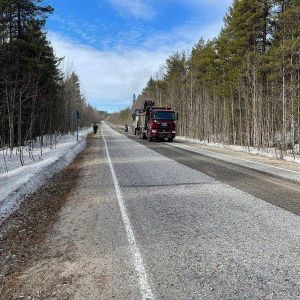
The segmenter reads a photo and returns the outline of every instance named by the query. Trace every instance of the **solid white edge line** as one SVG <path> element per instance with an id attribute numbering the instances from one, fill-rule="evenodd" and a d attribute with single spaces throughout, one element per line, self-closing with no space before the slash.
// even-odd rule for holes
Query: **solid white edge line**
<path id="1" fill-rule="evenodd" d="M 130 222 L 125 206 L 121 191 L 112 162 L 110 156 L 106 140 L 104 136 L 103 128 L 101 126 L 102 135 L 104 142 L 109 165 L 113 180 L 116 194 L 122 218 L 125 228 L 131 252 L 133 256 L 134 264 L 138 279 L 140 291 L 142 296 L 142 300 L 150 300 L 154 299 L 150 286 L 147 279 L 147 276 L 140 252 L 137 245 L 136 241 Z"/>
<path id="2" fill-rule="evenodd" d="M 232 156 L 225 154 L 212 151 L 203 149 L 198 149 L 192 146 L 183 144 L 180 144 L 180 146 L 191 148 L 195 150 L 194 152 L 198 151 L 202 151 L 211 153 L 221 155 L 234 159 L 236 159 L 252 163 L 266 166 L 271 168 L 275 168 L 281 170 L 289 172 L 294 172 L 292 173 L 300 174 L 300 172 L 292 170 L 282 168 L 270 165 L 263 163 L 253 161 L 245 159 Z M 172 146 L 177 147 L 175 144 L 171 144 Z M 178 148 L 180 148 L 179 146 Z"/>

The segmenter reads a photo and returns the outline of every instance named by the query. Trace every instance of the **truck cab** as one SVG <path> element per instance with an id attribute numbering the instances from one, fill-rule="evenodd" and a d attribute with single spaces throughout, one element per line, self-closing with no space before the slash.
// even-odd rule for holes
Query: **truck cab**
<path id="1" fill-rule="evenodd" d="M 176 112 L 170 108 L 166 107 L 157 107 L 152 106 L 145 108 L 143 112 L 138 115 L 139 120 L 138 121 L 138 134 L 141 139 L 148 139 L 148 141 L 156 140 L 161 141 L 168 139 L 169 143 L 173 141 L 176 135 L 176 121 L 178 118 L 178 114 L 174 113 Z"/>
<path id="2" fill-rule="evenodd" d="M 169 142 L 172 142 L 176 135 L 176 113 L 170 108 L 152 108 L 151 112 L 150 110 L 147 132 L 147 138 L 151 141 L 152 139 L 161 140 L 168 139 Z"/>

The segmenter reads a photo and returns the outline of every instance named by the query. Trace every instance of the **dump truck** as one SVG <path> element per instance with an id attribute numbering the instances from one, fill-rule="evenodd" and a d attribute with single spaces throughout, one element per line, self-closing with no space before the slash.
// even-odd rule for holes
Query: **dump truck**
<path id="1" fill-rule="evenodd" d="M 144 107 L 142 111 L 137 114 L 137 133 L 141 139 L 148 139 L 149 142 L 155 140 L 162 141 L 166 139 L 170 142 L 172 142 L 176 136 L 176 120 L 178 120 L 178 114 L 172 108 L 168 107 L 156 107 L 154 102 L 150 101 L 145 101 Z"/>

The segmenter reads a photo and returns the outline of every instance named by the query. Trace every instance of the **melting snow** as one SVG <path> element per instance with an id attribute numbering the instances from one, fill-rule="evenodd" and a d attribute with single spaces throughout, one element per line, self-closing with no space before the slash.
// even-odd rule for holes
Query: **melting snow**
<path id="1" fill-rule="evenodd" d="M 79 134 L 79 140 L 77 143 L 76 135 L 65 135 L 57 137 L 57 144 L 50 146 L 48 140 L 43 147 L 42 156 L 40 146 L 36 145 L 31 154 L 28 148 L 24 150 L 24 166 L 21 165 L 19 152 L 15 151 L 9 154 L 6 150 L 1 149 L 0 164 L 0 224 L 11 214 L 16 211 L 23 200 L 29 195 L 35 191 L 48 179 L 71 163 L 74 159 L 86 146 L 86 135 L 91 132 L 91 129 L 81 130 Z M 8 173 L 6 173 L 5 163 L 4 159 L 6 159 Z"/>

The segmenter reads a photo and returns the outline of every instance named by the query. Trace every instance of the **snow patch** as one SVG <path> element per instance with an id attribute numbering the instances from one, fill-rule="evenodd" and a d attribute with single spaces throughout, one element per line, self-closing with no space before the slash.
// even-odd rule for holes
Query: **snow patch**
<path id="1" fill-rule="evenodd" d="M 36 157 L 35 161 L 27 158 L 25 162 L 25 166 L 20 166 L 19 155 L 14 153 L 9 157 L 7 157 L 7 162 L 9 166 L 9 172 L 4 174 L 4 166 L 0 177 L 0 225 L 4 222 L 7 217 L 17 210 L 22 202 L 31 194 L 44 184 L 46 180 L 62 170 L 71 163 L 80 152 L 83 151 L 86 146 L 86 138 L 91 129 L 81 131 L 79 135 L 79 141 L 77 141 L 75 135 L 65 135 L 59 137 L 55 148 L 50 149 L 49 147 L 43 150 L 43 156 Z"/>

